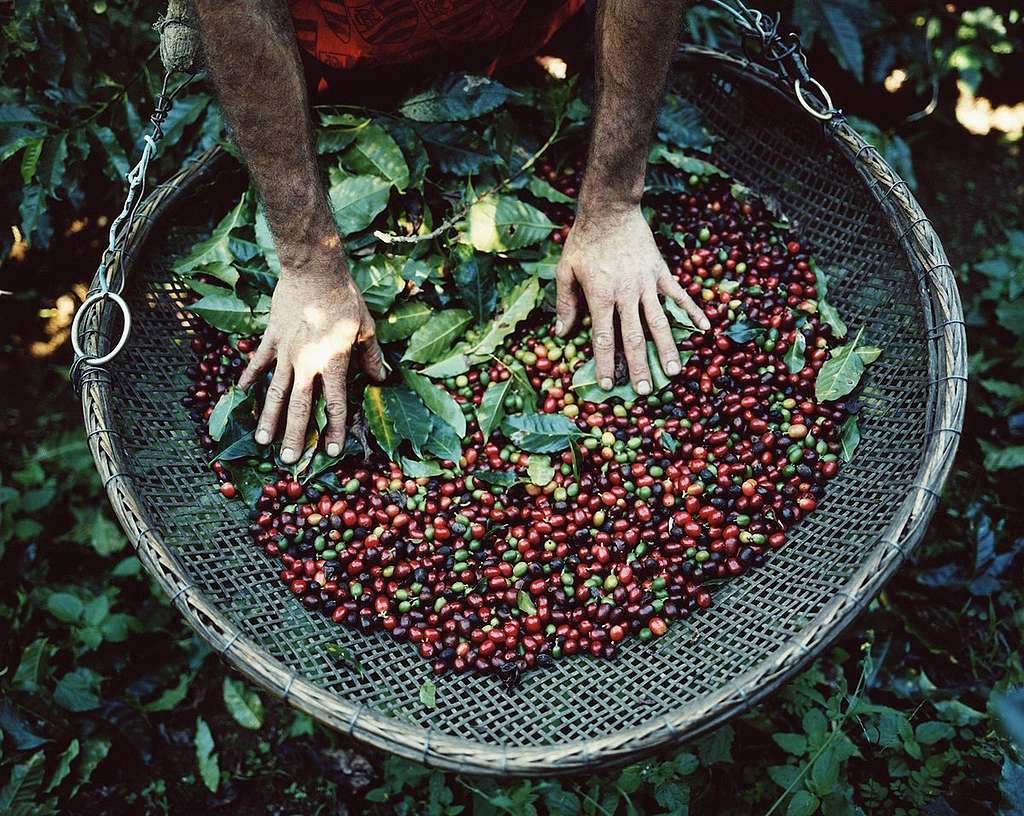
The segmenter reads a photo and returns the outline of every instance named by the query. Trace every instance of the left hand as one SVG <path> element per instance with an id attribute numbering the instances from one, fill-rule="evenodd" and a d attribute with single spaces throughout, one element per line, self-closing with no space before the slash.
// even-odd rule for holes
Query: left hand
<path id="1" fill-rule="evenodd" d="M 646 337 L 641 317 L 642 313 L 657 349 L 662 367 L 667 375 L 675 377 L 681 370 L 680 357 L 659 297 L 664 294 L 686 310 L 701 331 L 710 328 L 709 319 L 673 277 L 660 253 L 639 205 L 628 205 L 618 209 L 606 209 L 596 215 L 581 210 L 568 236 L 556 271 L 557 289 L 557 335 L 564 337 L 571 333 L 580 315 L 578 289 L 583 291 L 592 319 L 592 339 L 598 384 L 607 391 L 614 386 L 615 344 L 614 316 L 618 314 L 624 350 L 634 391 L 643 396 L 651 393 L 652 383 L 646 352 Z"/>

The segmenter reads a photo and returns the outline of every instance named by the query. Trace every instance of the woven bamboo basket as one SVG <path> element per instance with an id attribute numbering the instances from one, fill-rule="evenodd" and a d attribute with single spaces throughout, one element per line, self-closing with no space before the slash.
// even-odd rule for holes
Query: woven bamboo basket
<path id="1" fill-rule="evenodd" d="M 280 584 L 271 560 L 249 542 L 243 503 L 222 500 L 180 398 L 191 358 L 187 341 L 197 322 L 184 306 L 186 291 L 172 276 L 170 261 L 216 221 L 245 182 L 238 165 L 216 148 L 201 155 L 148 195 L 129 226 L 121 261 L 134 324 L 127 348 L 109 365 L 85 370 L 81 395 L 89 443 L 114 510 L 141 561 L 187 622 L 229 663 L 256 684 L 323 723 L 370 745 L 443 769 L 483 774 L 536 776 L 579 771 L 623 762 L 702 734 L 766 698 L 827 647 L 873 598 L 921 539 L 936 504 L 960 437 L 966 390 L 966 342 L 959 295 L 943 247 L 907 185 L 840 116 L 825 124 L 809 116 L 774 72 L 737 57 L 685 46 L 674 71 L 674 89 L 699 107 L 718 140 L 713 161 L 756 192 L 773 195 L 830 275 L 830 301 L 885 354 L 871 368 L 860 398 L 862 440 L 854 461 L 842 468 L 817 510 L 793 529 L 789 542 L 762 567 L 719 588 L 713 608 L 682 623 L 653 644 L 627 641 L 614 662 L 579 656 L 526 675 L 518 689 L 505 691 L 491 678 L 462 675 L 437 679 L 437 708 L 423 708 L 417 694 L 430 669 L 409 644 L 392 642 L 384 633 L 362 634 L 305 611 Z M 84 317 L 86 353 L 101 354 L 121 335 L 120 311 L 103 300 Z M 338 663 L 324 647 L 340 642 L 360 661 L 362 673 Z"/>

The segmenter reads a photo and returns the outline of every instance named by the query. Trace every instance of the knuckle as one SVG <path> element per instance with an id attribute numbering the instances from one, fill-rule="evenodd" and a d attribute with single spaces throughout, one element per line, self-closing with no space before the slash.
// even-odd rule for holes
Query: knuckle
<path id="1" fill-rule="evenodd" d="M 669 329 L 669 322 L 663 312 L 658 312 L 653 317 L 648 318 L 648 324 L 652 331 L 659 332 L 663 332 Z"/>
<path id="2" fill-rule="evenodd" d="M 344 418 L 347 412 L 347 406 L 345 400 L 339 399 L 330 399 L 326 401 L 325 407 L 327 416 L 333 419 Z"/>
<path id="3" fill-rule="evenodd" d="M 297 412 L 307 416 L 312 406 L 312 401 L 310 395 L 305 392 L 297 391 L 293 393 L 289 406 L 289 412 Z"/>
<path id="4" fill-rule="evenodd" d="M 267 390 L 266 401 L 269 402 L 279 403 L 284 401 L 287 396 L 287 389 L 280 382 L 272 382 Z"/>
<path id="5" fill-rule="evenodd" d="M 635 330 L 626 332 L 623 337 L 624 343 L 627 347 L 635 348 L 645 344 L 646 339 L 642 332 Z"/>
<path id="6" fill-rule="evenodd" d="M 614 348 L 614 339 L 611 332 L 607 331 L 599 331 L 594 334 L 593 339 L 593 345 L 596 350 L 609 351 Z"/>

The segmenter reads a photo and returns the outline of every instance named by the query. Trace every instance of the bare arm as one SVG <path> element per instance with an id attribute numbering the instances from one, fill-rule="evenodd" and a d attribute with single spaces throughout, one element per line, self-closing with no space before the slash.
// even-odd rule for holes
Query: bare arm
<path id="1" fill-rule="evenodd" d="M 707 318 L 672 276 L 660 254 L 640 208 L 650 139 L 686 3 L 682 0 L 600 0 L 596 26 L 596 98 L 587 171 L 581 191 L 576 221 L 567 239 L 557 271 L 559 335 L 569 334 L 579 317 L 578 289 L 582 289 L 591 313 L 598 382 L 606 389 L 613 385 L 615 341 L 614 318 L 617 313 L 633 387 L 641 394 L 651 393 L 651 376 L 646 356 L 646 338 L 641 318 L 643 314 L 665 371 L 671 376 L 680 372 L 680 358 L 658 295 L 668 296 L 685 308 L 701 329 L 709 327 Z"/>
<path id="2" fill-rule="evenodd" d="M 338 453 L 345 438 L 346 377 L 353 346 L 360 343 L 362 367 L 375 379 L 383 378 L 382 355 L 374 337 L 374 323 L 351 276 L 318 170 L 301 63 L 285 0 L 196 0 L 206 55 L 222 106 L 262 200 L 281 263 L 281 275 L 274 294 L 267 332 L 239 384 L 246 389 L 277 360 L 256 436 L 262 445 L 272 440 L 285 413 L 282 460 L 293 463 L 301 455 L 312 404 L 315 379 L 321 378 L 327 404 L 328 424 L 324 434 L 329 455 Z"/>

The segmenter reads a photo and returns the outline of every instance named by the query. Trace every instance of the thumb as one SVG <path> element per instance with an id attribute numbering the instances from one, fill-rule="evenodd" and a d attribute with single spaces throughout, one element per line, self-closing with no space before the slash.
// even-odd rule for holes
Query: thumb
<path id="1" fill-rule="evenodd" d="M 555 329 L 558 336 L 563 338 L 568 336 L 575 326 L 579 315 L 579 295 L 574 273 L 570 264 L 563 259 L 559 263 L 556 269 L 556 308 L 557 316 Z"/>

